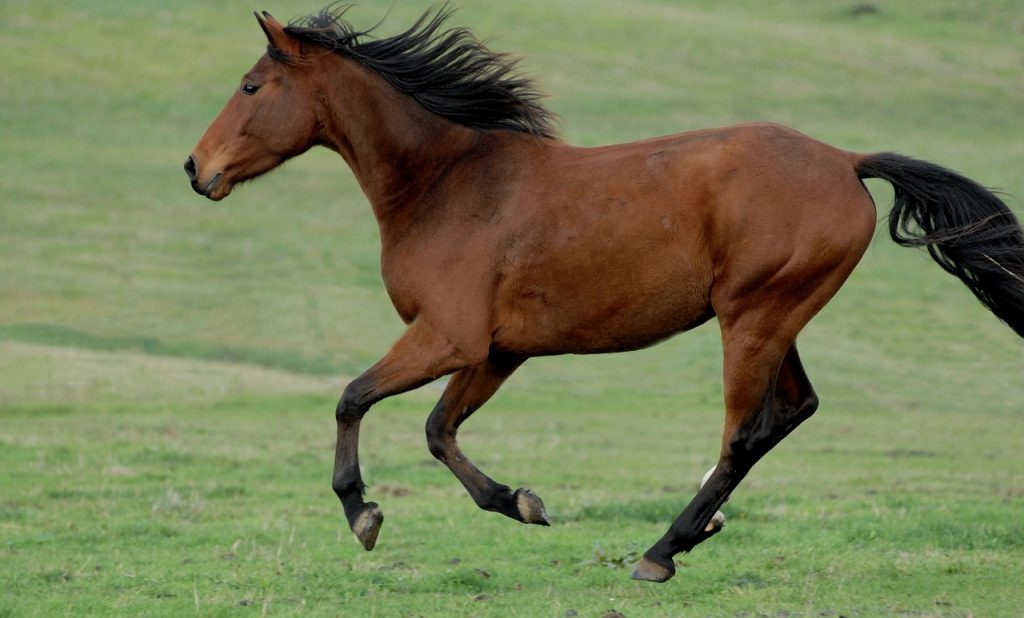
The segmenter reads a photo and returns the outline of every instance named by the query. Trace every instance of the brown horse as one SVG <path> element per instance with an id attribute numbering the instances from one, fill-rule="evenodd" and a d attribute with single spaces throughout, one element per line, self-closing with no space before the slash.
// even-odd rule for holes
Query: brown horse
<path id="1" fill-rule="evenodd" d="M 377 503 L 366 503 L 357 457 L 359 422 L 374 403 L 448 375 L 452 376 L 425 427 L 430 452 L 451 469 L 479 506 L 526 523 L 549 524 L 542 501 L 527 489 L 512 490 L 483 474 L 459 449 L 455 432 L 528 357 L 572 353 L 608 353 L 643 348 L 717 317 L 724 348 L 725 425 L 719 460 L 690 504 L 635 567 L 634 578 L 664 582 L 674 574 L 673 558 L 715 534 L 725 520 L 718 511 L 755 462 L 814 412 L 819 404 L 794 345 L 799 332 L 843 284 L 868 247 L 875 225 L 875 207 L 861 179 L 882 178 L 896 187 L 890 234 L 901 245 L 925 247 L 943 268 L 960 278 L 993 313 L 1024 337 L 1024 237 L 1015 216 L 997 197 L 969 179 L 935 165 L 894 154 L 861 155 L 835 148 L 778 125 L 752 124 L 700 131 L 600 148 L 577 148 L 559 140 L 531 82 L 518 75 L 508 57 L 491 52 L 464 29 L 444 29 L 447 8 L 427 12 L 407 32 L 376 39 L 346 23 L 343 10 L 331 9 L 285 26 L 265 13 L 256 16 L 270 43 L 184 164 L 194 190 L 213 200 L 224 199 L 236 184 L 260 175 L 318 144 L 343 156 L 369 199 L 381 231 L 383 277 L 389 296 L 408 329 L 381 360 L 346 387 L 336 410 L 337 442 L 333 484 L 351 528 L 368 551 L 375 544 L 383 517 Z"/>

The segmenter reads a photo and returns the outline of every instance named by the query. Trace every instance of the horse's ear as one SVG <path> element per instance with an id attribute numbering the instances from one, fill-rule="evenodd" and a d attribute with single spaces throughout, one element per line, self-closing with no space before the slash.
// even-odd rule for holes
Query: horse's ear
<path id="1" fill-rule="evenodd" d="M 300 51 L 300 46 L 292 37 L 285 32 L 284 25 L 267 12 L 263 10 L 262 15 L 258 12 L 253 12 L 256 18 L 267 38 L 269 45 L 286 54 L 297 55 Z"/>

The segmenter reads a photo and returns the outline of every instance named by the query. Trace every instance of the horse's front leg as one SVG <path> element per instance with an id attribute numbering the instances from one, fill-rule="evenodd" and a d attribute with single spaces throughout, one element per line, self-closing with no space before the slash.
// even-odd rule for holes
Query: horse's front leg
<path id="1" fill-rule="evenodd" d="M 382 359 L 346 387 L 336 409 L 337 431 L 336 453 L 332 486 L 342 503 L 350 528 L 366 549 L 371 550 L 375 545 L 383 518 L 382 512 L 376 503 L 365 503 L 363 497 L 365 488 L 359 468 L 358 456 L 359 423 L 371 406 L 382 399 L 411 390 L 480 360 L 469 351 L 461 348 L 427 324 L 417 320 Z"/>
<path id="2" fill-rule="evenodd" d="M 521 365 L 524 359 L 492 355 L 484 362 L 455 372 L 426 424 L 426 433 L 429 450 L 439 461 L 443 462 L 462 483 L 480 508 L 496 512 L 525 523 L 550 525 L 542 500 L 527 488 L 521 488 L 513 492 L 510 487 L 495 481 L 479 470 L 460 449 L 456 437 L 458 427 L 491 397 L 512 372 Z"/>

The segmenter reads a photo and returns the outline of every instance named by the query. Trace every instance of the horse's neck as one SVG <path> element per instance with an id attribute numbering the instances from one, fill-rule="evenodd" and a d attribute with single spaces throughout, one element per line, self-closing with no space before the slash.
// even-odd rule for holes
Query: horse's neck
<path id="1" fill-rule="evenodd" d="M 410 97 L 399 92 L 378 75 L 350 60 L 338 59 L 336 66 L 339 72 L 321 87 L 326 108 L 321 139 L 326 146 L 338 152 L 348 163 L 369 200 L 382 228 L 417 206 L 416 201 L 479 139 L 479 132 L 444 119 L 424 109 Z"/>

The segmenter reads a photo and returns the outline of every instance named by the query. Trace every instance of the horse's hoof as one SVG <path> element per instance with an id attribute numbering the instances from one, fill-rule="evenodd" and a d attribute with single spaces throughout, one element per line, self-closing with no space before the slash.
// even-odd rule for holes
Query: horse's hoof
<path id="1" fill-rule="evenodd" d="M 514 494 L 516 505 L 521 519 L 524 523 L 550 526 L 550 520 L 547 514 L 542 501 L 539 497 L 530 490 L 525 488 L 519 488 Z"/>
<path id="2" fill-rule="evenodd" d="M 646 581 L 658 583 L 662 583 L 672 578 L 675 573 L 675 568 L 673 564 L 670 569 L 654 562 L 644 556 L 634 567 L 632 574 L 632 579 L 640 581 Z"/>
<path id="3" fill-rule="evenodd" d="M 708 536 L 718 533 L 724 527 L 726 519 L 724 514 L 720 511 L 716 511 L 710 522 L 706 525 L 705 532 Z"/>
<path id="4" fill-rule="evenodd" d="M 372 502 L 366 504 L 364 508 L 357 517 L 351 527 L 352 531 L 362 544 L 367 551 L 372 550 L 376 543 L 383 520 L 383 515 L 381 510 L 377 504 Z"/>

